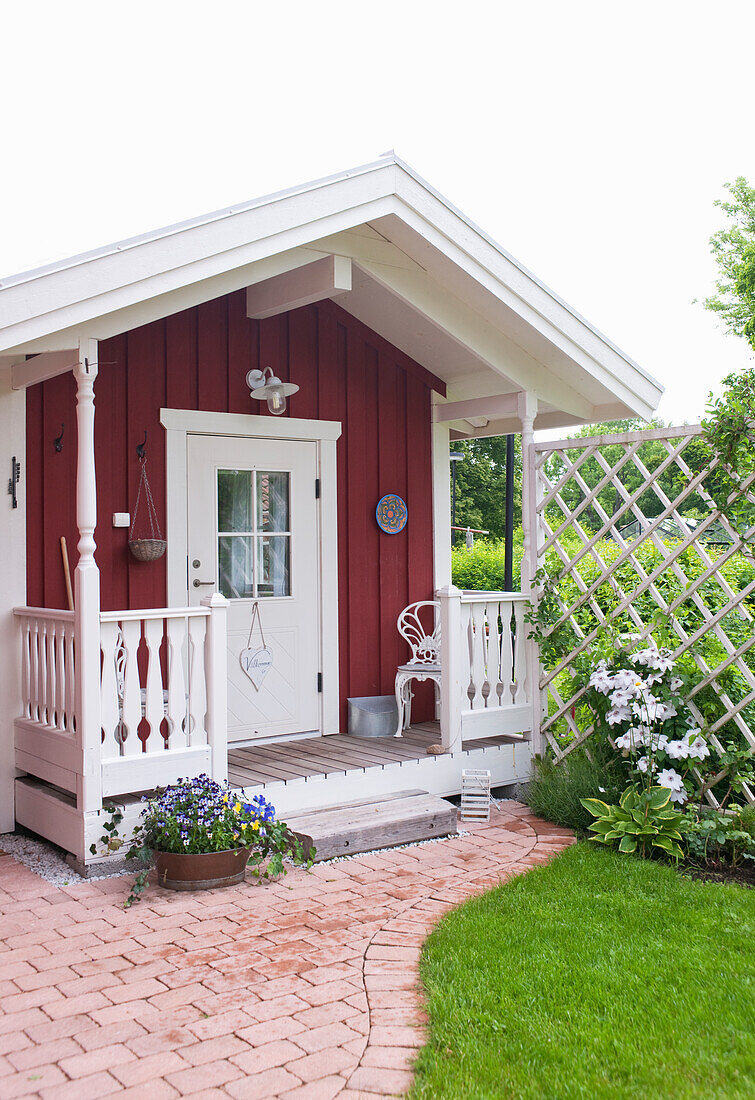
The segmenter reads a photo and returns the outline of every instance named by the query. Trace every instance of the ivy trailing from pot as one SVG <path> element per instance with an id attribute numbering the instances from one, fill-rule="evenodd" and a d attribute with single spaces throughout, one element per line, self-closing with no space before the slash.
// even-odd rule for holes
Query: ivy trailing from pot
<path id="1" fill-rule="evenodd" d="M 259 795 L 248 801 L 226 782 L 221 785 L 204 774 L 191 779 L 184 779 L 146 798 L 140 821 L 135 827 L 126 858 L 142 864 L 124 906 L 129 907 L 146 888 L 151 870 L 157 868 L 159 884 L 170 889 L 189 890 L 230 885 L 243 880 L 247 869 L 258 879 L 272 878 L 286 873 L 286 858 L 296 865 L 310 867 L 314 859 L 314 849 L 305 857 L 301 843 L 284 822 L 277 819 L 274 806 Z M 110 820 L 105 823 L 101 849 L 106 855 L 119 850 L 125 845 L 117 833 L 124 814 L 116 807 L 110 807 Z M 97 855 L 97 844 L 89 849 Z"/>

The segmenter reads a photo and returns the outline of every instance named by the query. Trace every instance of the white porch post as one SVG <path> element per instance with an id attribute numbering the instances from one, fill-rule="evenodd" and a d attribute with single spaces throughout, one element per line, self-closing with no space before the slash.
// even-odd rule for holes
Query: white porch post
<path id="1" fill-rule="evenodd" d="M 77 422 L 78 440 L 76 492 L 76 515 L 79 534 L 78 547 L 79 558 L 75 571 L 74 589 L 76 658 L 75 702 L 77 722 L 77 737 L 82 751 L 83 775 L 77 801 L 79 810 L 86 814 L 99 811 L 102 807 L 100 685 L 100 574 L 94 555 L 96 547 L 94 535 L 97 519 L 97 511 L 94 442 L 94 383 L 98 369 L 96 340 L 81 340 L 79 361 L 74 370 L 77 387 Z"/>
<path id="2" fill-rule="evenodd" d="M 462 746 L 461 713 L 462 693 L 460 671 L 460 662 L 462 642 L 461 631 L 461 590 L 451 583 L 438 590 L 436 596 L 440 603 L 441 645 L 441 705 L 440 712 L 441 742 L 445 752 L 450 753 L 460 751 Z"/>
<path id="3" fill-rule="evenodd" d="M 210 608 L 205 639 L 205 667 L 207 710 L 206 715 L 208 742 L 210 748 L 211 778 L 220 783 L 227 779 L 228 769 L 227 738 L 227 616 L 228 600 L 221 594 L 216 592 L 202 599 L 202 605 Z"/>
<path id="4" fill-rule="evenodd" d="M 434 423 L 432 427 L 433 517 L 434 561 L 434 588 L 439 589 L 452 583 L 451 534 L 450 528 L 451 518 L 450 459 L 450 431 L 447 425 L 442 423 Z"/>
<path id="5" fill-rule="evenodd" d="M 534 421 L 537 414 L 538 401 L 535 392 L 523 391 L 518 394 L 518 409 L 521 426 L 523 471 L 522 478 L 522 504 L 523 554 L 521 566 L 521 591 L 529 596 L 532 606 L 536 606 L 538 596 L 535 584 L 535 575 L 537 571 L 537 535 L 538 529 L 534 434 Z M 539 650 L 536 642 L 527 641 L 527 684 L 532 706 L 532 746 L 535 753 L 541 752 L 540 727 L 541 723 L 540 672 Z"/>

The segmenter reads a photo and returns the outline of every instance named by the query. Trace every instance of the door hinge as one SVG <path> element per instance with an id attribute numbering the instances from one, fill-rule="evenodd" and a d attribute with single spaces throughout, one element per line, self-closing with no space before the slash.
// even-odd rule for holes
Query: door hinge
<path id="1" fill-rule="evenodd" d="M 317 689 L 318 693 L 322 693 L 323 689 L 323 676 L 322 672 L 318 672 L 317 677 Z"/>
<path id="2" fill-rule="evenodd" d="M 320 500 L 321 490 L 320 492 L 321 486 L 320 478 L 315 478 L 315 498 Z"/>

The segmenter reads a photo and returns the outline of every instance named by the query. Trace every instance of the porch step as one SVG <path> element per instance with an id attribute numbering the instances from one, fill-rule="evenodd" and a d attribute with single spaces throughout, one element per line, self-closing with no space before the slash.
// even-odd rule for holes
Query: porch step
<path id="1" fill-rule="evenodd" d="M 453 804 L 438 796 L 419 790 L 408 790 L 387 795 L 379 800 L 362 799 L 334 808 L 315 809 L 299 814 L 286 815 L 287 825 L 301 842 L 307 855 L 314 845 L 316 851 L 315 862 L 340 856 L 356 854 L 457 833 L 457 809 Z"/>

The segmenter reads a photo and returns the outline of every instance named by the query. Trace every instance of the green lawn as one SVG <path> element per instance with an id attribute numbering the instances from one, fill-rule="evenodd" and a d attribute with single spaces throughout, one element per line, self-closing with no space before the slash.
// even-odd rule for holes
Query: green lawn
<path id="1" fill-rule="evenodd" d="M 555 861 L 453 911 L 441 922 L 424 947 L 421 971 L 429 1002 L 431 1039 L 419 1058 L 412 1098 L 505 1098 L 509 1100 L 679 1100 L 751 1100 L 755 1095 L 755 890 L 687 880 L 666 866 L 619 855 L 583 842 L 569 849 Z"/>

